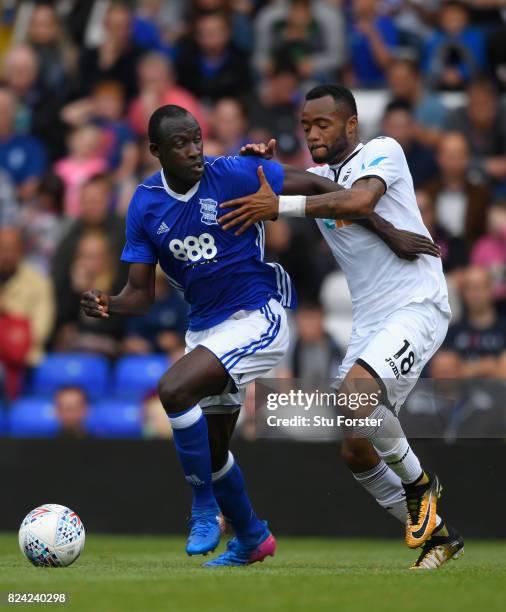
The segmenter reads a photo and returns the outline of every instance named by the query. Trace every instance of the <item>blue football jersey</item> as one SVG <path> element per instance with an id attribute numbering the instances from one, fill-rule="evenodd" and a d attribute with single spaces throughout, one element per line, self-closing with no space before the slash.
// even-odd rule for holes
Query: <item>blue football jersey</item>
<path id="1" fill-rule="evenodd" d="M 296 299 L 295 291 L 287 272 L 278 264 L 264 263 L 264 249 L 265 235 L 263 223 L 257 223 L 240 236 L 233 235 L 236 228 L 224 232 L 217 219 L 230 210 L 218 208 L 220 203 L 255 192 L 260 187 L 257 171 L 259 163 L 263 166 L 266 177 L 275 193 L 279 194 L 282 190 L 284 174 L 281 164 L 255 157 L 229 157 L 205 158 L 205 170 L 201 180 L 185 194 L 176 194 L 169 187 L 161 170 L 137 187 L 128 210 L 126 228 L 126 242 L 121 259 L 125 262 L 154 264 L 158 262 L 173 286 L 182 291 L 190 307 L 190 330 L 207 329 L 221 322 L 239 310 L 251 310 L 261 308 L 273 297 L 284 306 L 294 308 Z"/>

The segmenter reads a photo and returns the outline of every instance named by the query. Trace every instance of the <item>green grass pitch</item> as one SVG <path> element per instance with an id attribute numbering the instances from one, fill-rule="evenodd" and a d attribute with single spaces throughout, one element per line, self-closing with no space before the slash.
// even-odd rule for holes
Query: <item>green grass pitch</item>
<path id="1" fill-rule="evenodd" d="M 11 605 L 10 608 L 55 608 L 82 611 L 126 612 L 131 611 L 147 612 L 158 611 L 191 612 L 306 611 L 383 612 L 426 611 L 487 612 L 506 609 L 506 542 L 468 541 L 462 559 L 450 562 L 441 570 L 430 572 L 413 572 L 406 569 L 417 553 L 405 548 L 402 541 L 309 539 L 279 538 L 277 557 L 249 567 L 209 570 L 201 569 L 202 557 L 188 558 L 184 553 L 184 540 L 180 538 L 158 537 L 117 537 L 88 534 L 84 553 L 72 567 L 59 569 L 33 568 L 19 553 L 16 534 L 0 534 L 0 609 L 5 602 L 7 592 L 66 592 L 71 600 L 65 605 Z"/>

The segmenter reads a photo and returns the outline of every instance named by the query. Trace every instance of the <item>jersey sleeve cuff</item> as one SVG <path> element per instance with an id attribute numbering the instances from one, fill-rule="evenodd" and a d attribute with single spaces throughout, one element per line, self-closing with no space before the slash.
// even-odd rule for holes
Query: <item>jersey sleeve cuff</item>
<path id="1" fill-rule="evenodd" d="M 384 187 L 386 193 L 388 186 L 384 178 L 381 176 L 377 174 L 365 174 L 367 175 L 360 176 L 353 182 L 353 186 L 357 181 L 369 178 L 375 178 L 379 180 L 383 183 Z"/>

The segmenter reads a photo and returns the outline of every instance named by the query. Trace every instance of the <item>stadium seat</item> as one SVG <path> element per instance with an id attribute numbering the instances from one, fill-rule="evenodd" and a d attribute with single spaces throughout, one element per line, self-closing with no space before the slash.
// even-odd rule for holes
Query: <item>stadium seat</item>
<path id="1" fill-rule="evenodd" d="M 50 437 L 54 436 L 58 433 L 60 426 L 56 416 L 52 402 L 48 398 L 33 397 L 28 398 L 22 398 L 14 402 L 8 414 L 8 429 L 10 437 Z"/>
<path id="2" fill-rule="evenodd" d="M 6 434 L 7 430 L 7 417 L 6 408 L 3 403 L 0 402 L 0 436 L 2 436 Z"/>
<path id="3" fill-rule="evenodd" d="M 104 438 L 137 438 L 141 436 L 142 432 L 142 408 L 140 404 L 130 401 L 106 400 L 96 403 L 91 410 L 87 420 L 87 427 L 90 434 L 97 437 Z"/>
<path id="4" fill-rule="evenodd" d="M 117 363 L 114 374 L 113 393 L 115 397 L 141 398 L 150 392 L 156 390 L 160 378 L 170 365 L 168 358 L 164 355 L 152 355 L 148 356 L 127 356 L 120 359 Z"/>
<path id="5" fill-rule="evenodd" d="M 34 371 L 32 391 L 33 395 L 45 396 L 52 395 L 55 390 L 63 386 L 75 386 L 83 389 L 91 399 L 101 397 L 108 389 L 109 369 L 107 358 L 96 355 L 73 353 L 54 353 L 48 355 L 41 365 Z"/>

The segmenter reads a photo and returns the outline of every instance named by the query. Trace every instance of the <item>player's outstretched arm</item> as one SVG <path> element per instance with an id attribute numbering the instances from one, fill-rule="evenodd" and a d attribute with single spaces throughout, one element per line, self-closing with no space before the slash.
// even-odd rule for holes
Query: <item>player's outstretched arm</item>
<path id="1" fill-rule="evenodd" d="M 219 221 L 225 230 L 238 226 L 242 226 L 234 233 L 240 235 L 256 222 L 275 218 L 281 216 L 346 219 L 366 218 L 372 214 L 376 202 L 383 193 L 375 193 L 374 188 L 378 186 L 371 183 L 375 180 L 384 191 L 384 185 L 378 179 L 366 179 L 368 186 L 346 190 L 329 180 L 311 173 L 289 167 L 285 175 L 283 185 L 283 194 L 321 193 L 317 196 L 277 196 L 271 188 L 265 176 L 262 166 L 257 169 L 260 185 L 258 192 L 222 203 L 219 208 L 235 208 L 232 211 L 220 217 Z"/>
<path id="2" fill-rule="evenodd" d="M 86 315 L 95 318 L 108 318 L 111 314 L 133 316 L 145 314 L 153 302 L 155 291 L 155 264 L 134 263 L 130 265 L 127 283 L 121 292 L 116 296 L 109 296 L 99 290 L 88 291 L 82 294 L 80 305 Z"/>
<path id="3" fill-rule="evenodd" d="M 323 202 L 324 198 L 306 198 L 306 214 L 301 216 L 312 216 L 316 218 L 347 218 L 343 216 L 334 216 L 333 195 L 342 198 L 351 193 L 352 207 L 357 189 L 370 190 L 370 206 L 374 207 L 384 193 L 385 187 L 382 181 L 374 177 L 359 180 L 351 190 L 346 190 L 335 182 L 314 173 L 303 171 L 288 165 L 284 165 L 283 195 L 293 195 L 300 194 L 318 196 L 328 195 L 329 202 Z M 439 247 L 428 237 L 404 230 L 400 230 L 373 211 L 363 217 L 357 217 L 353 214 L 349 217 L 366 229 L 377 235 L 398 257 L 412 261 L 422 254 L 440 257 Z M 238 209 L 221 217 L 220 221 L 225 230 L 244 223 L 236 233 L 240 234 L 257 221 L 277 218 L 279 214 L 279 199 L 273 192 L 259 167 L 260 189 L 255 195 L 253 208 L 248 201 L 249 196 L 233 201 L 246 200 Z M 270 160 L 274 156 L 276 143 L 275 138 L 266 143 L 248 144 L 241 148 L 241 156 L 251 155 Z M 313 202 L 313 214 L 307 214 L 308 206 Z M 227 208 L 232 202 L 222 204 Z"/>

